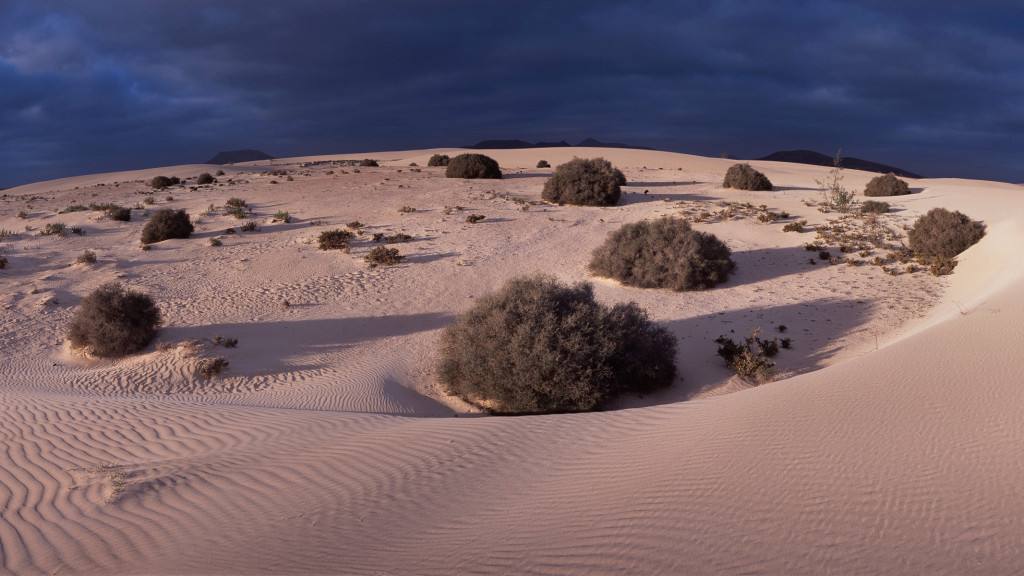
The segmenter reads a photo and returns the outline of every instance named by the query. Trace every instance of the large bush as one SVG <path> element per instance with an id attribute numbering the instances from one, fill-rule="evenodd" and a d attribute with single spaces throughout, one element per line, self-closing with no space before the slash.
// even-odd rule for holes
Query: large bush
<path id="1" fill-rule="evenodd" d="M 726 280 L 735 267 L 729 247 L 712 234 L 693 230 L 687 221 L 674 218 L 662 218 L 657 220 L 627 224 L 609 234 L 604 243 L 594 250 L 588 269 L 596 275 L 613 278 L 627 285 L 645 288 L 665 288 L 677 291 L 700 290 L 712 287 Z"/>
<path id="2" fill-rule="evenodd" d="M 473 307 L 442 332 L 440 349 L 439 378 L 447 392 L 500 414 L 514 414 L 583 411 L 600 408 L 622 393 L 646 393 L 671 384 L 675 376 L 675 336 L 650 321 L 645 311 L 633 302 L 608 308 L 594 301 L 592 285 L 586 282 L 567 287 L 548 275 L 511 279 L 500 291 L 481 296 Z"/>
<path id="3" fill-rule="evenodd" d="M 207 172 L 203 172 L 198 176 L 196 181 L 197 185 L 205 185 L 214 183 L 215 179 L 211 174 Z"/>
<path id="4" fill-rule="evenodd" d="M 543 199 L 551 203 L 592 206 L 614 206 L 621 196 L 621 186 L 625 184 L 625 178 L 621 171 L 613 167 L 610 162 L 602 158 L 586 159 L 576 158 L 556 167 L 544 186 L 542 194 Z"/>
<path id="5" fill-rule="evenodd" d="M 905 195 L 910 193 L 909 187 L 906 181 L 900 179 L 890 172 L 888 174 L 876 177 L 869 181 L 864 190 L 864 196 L 869 197 L 876 197 Z"/>
<path id="6" fill-rule="evenodd" d="M 918 219 L 908 233 L 909 246 L 913 251 L 927 256 L 953 258 L 980 240 L 985 235 L 985 225 L 957 211 L 951 212 L 944 208 L 934 208 Z"/>
<path id="7" fill-rule="evenodd" d="M 161 314 L 154 302 L 147 294 L 126 289 L 117 281 L 104 284 L 84 298 L 68 328 L 68 338 L 75 347 L 88 347 L 91 353 L 100 356 L 118 356 L 136 352 L 146 347 L 156 335 L 161 322 Z"/>
<path id="8" fill-rule="evenodd" d="M 429 167 L 445 167 L 449 165 L 450 161 L 450 157 L 448 155 L 434 154 L 429 158 L 427 165 Z"/>
<path id="9" fill-rule="evenodd" d="M 445 175 L 449 178 L 488 179 L 502 179 L 502 174 L 497 161 L 485 155 L 472 153 L 461 154 L 449 160 Z"/>
<path id="10" fill-rule="evenodd" d="M 170 177 L 162 176 L 155 176 L 150 182 L 151 186 L 156 189 L 162 189 L 170 186 L 180 184 L 180 179 L 175 176 Z"/>
<path id="11" fill-rule="evenodd" d="M 723 187 L 751 191 L 771 191 L 773 186 L 769 179 L 762 173 L 758 171 L 746 163 L 739 163 L 730 167 L 725 176 L 723 183 Z"/>
<path id="12" fill-rule="evenodd" d="M 175 210 L 167 208 L 156 211 L 151 218 L 145 225 L 142 231 L 141 240 L 142 244 L 149 244 L 175 238 L 188 238 L 195 229 L 184 209 Z"/>

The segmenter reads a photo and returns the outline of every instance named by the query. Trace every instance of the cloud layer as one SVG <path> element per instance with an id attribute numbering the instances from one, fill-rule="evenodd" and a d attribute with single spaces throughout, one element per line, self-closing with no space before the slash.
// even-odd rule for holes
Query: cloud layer
<path id="1" fill-rule="evenodd" d="M 910 1 L 906 2 L 752 1 L 495 1 L 437 0 L 244 2 L 51 0 L 0 4 L 0 187 L 80 173 L 202 161 L 222 149 L 257 148 L 278 156 L 332 152 L 462 145 L 488 138 L 578 141 L 588 136 L 698 154 L 756 157 L 778 150 L 802 148 L 845 153 L 933 176 L 956 176 L 1024 182 L 1024 15 L 1001 2 Z"/>

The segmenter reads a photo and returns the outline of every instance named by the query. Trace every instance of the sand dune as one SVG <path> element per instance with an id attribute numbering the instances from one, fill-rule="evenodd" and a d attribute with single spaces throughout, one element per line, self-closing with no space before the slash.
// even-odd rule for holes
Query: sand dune
<path id="1" fill-rule="evenodd" d="M 897 210 L 885 221 L 895 229 L 936 205 L 960 210 L 988 224 L 987 237 L 963 254 L 953 276 L 936 278 L 925 272 L 886 274 L 878 267 L 816 264 L 802 245 L 815 239 L 746 217 L 694 225 L 719 236 L 733 248 L 738 273 L 720 288 L 678 295 L 594 281 L 601 302 L 636 301 L 679 337 L 679 379 L 671 389 L 599 413 L 509 418 L 488 417 L 438 392 L 433 376 L 434 347 L 440 330 L 481 295 L 517 275 L 543 271 L 570 282 L 585 279 L 590 251 L 622 223 L 745 201 L 819 224 L 836 216 L 807 207 L 826 168 L 753 161 L 777 185 L 774 193 L 739 192 L 718 187 L 731 161 L 635 149 L 486 150 L 507 172 L 502 181 L 456 181 L 425 165 L 431 154 L 458 150 L 391 151 L 278 160 L 226 167 L 219 186 L 158 192 L 151 208 L 183 208 L 202 219 L 193 237 L 138 249 L 141 209 L 129 223 L 111 222 L 93 211 L 55 213 L 69 205 L 111 201 L 131 206 L 145 198 L 143 180 L 158 174 L 192 177 L 212 167 L 198 165 L 88 176 L 10 189 L 0 205 L 0 230 L 35 229 L 3 241 L 9 266 L 0 272 L 0 568 L 11 573 L 355 573 L 359 574 L 838 573 L 1010 574 L 1024 572 L 1024 498 L 1021 493 L 1024 397 L 1018 349 L 1024 291 L 1024 204 L 1019 185 L 929 178 L 910 182 L 914 194 L 889 200 Z M 165 321 L 159 344 L 122 360 L 90 359 L 68 348 L 63 331 L 81 298 L 111 278 L 148 291 L 160 305 Z M 542 157 L 555 165 L 574 156 L 605 156 L 628 175 L 627 193 L 615 208 L 558 207 L 537 202 L 548 170 L 532 168 Z M 794 345 L 778 357 L 781 379 L 755 388 L 730 374 L 715 354 L 714 337 L 760 328 L 774 336 L 782 323 Z M 371 269 L 362 261 L 374 232 L 410 234 L 400 266 Z M 316 250 L 316 235 L 357 219 L 367 226 L 349 254 Z M 204 210 L 233 196 L 247 199 L 262 230 L 226 235 L 245 221 Z M 199 353 L 226 356 L 228 371 L 208 382 L 196 374 L 196 357 L 179 344 L 197 339 Z M 382 167 L 300 166 L 304 162 L 375 157 Z M 51 221 L 84 228 L 85 234 L 61 238 L 34 234 Z M 861 188 L 874 174 L 847 170 L 846 184 Z M 85 248 L 97 253 L 96 264 L 73 263 Z M 239 339 L 237 349 L 216 345 L 216 336 Z M 277 210 L 290 211 L 292 223 L 270 221 Z M 464 223 L 468 212 L 487 216 L 480 224 Z"/>

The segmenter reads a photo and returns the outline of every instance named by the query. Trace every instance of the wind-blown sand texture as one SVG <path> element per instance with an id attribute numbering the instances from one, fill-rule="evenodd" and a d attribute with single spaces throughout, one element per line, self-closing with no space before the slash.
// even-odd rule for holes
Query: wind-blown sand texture
<path id="1" fill-rule="evenodd" d="M 215 186 L 157 191 L 150 209 L 181 208 L 202 219 L 193 237 L 139 249 L 142 209 L 124 224 L 90 211 L 56 214 L 68 205 L 111 202 L 133 207 L 150 189 L 142 181 L 158 174 L 192 177 L 219 167 L 196 165 L 65 179 L 2 191 L 0 229 L 21 233 L 0 242 L 10 263 L 0 274 L 0 568 L 20 574 L 188 573 L 521 574 L 667 573 L 792 574 L 836 573 L 1007 574 L 1024 572 L 1024 367 L 1020 359 L 1020 326 L 1024 325 L 1024 199 L 1020 185 L 948 179 L 912 180 L 910 196 L 887 198 L 896 211 L 884 219 L 894 230 L 935 206 L 957 209 L 988 224 L 987 237 L 963 254 L 952 277 L 829 263 L 803 248 L 816 234 L 781 232 L 783 223 L 806 218 L 810 227 L 838 217 L 807 206 L 827 168 L 753 161 L 776 184 L 775 192 L 743 192 L 719 187 L 730 161 L 646 150 L 575 149 L 488 150 L 507 174 L 503 181 L 453 180 L 425 164 L 435 149 L 289 159 L 230 166 Z M 544 271 L 568 282 L 586 279 L 590 252 L 623 222 L 721 208 L 723 200 L 789 212 L 791 219 L 765 225 L 751 215 L 693 226 L 721 237 L 735 251 L 736 275 L 712 291 L 686 293 L 634 289 L 595 279 L 601 302 L 636 301 L 679 338 L 679 379 L 671 389 L 645 398 L 627 398 L 606 413 L 492 418 L 440 393 L 432 374 L 439 331 L 480 296 L 518 275 Z M 83 296 L 112 278 L 151 294 L 165 314 L 159 344 L 122 360 L 89 359 L 69 348 L 63 333 Z M 538 201 L 548 169 L 532 168 L 541 158 L 558 165 L 574 156 L 606 156 L 630 179 L 618 207 L 554 207 Z M 731 375 L 715 352 L 719 334 L 739 338 L 756 328 L 794 342 L 777 357 L 780 379 L 756 388 Z M 413 240 L 395 245 L 407 258 L 400 265 L 370 269 L 362 259 L 378 232 L 410 234 Z M 349 253 L 317 250 L 316 235 L 357 219 L 367 226 Z M 229 196 L 247 200 L 262 230 L 225 235 L 245 222 L 221 213 Z M 209 382 L 196 374 L 196 360 L 203 355 L 224 355 L 231 365 Z M 84 228 L 85 235 L 39 237 L 38 231 L 53 221 Z M 377 158 L 377 169 L 302 162 Z M 860 191 L 873 174 L 847 170 L 846 184 Z M 96 264 L 74 263 L 86 248 L 98 255 Z M 240 340 L 236 349 L 214 345 L 216 335 Z M 289 211 L 292 223 L 270 222 L 277 210 Z M 465 223 L 467 213 L 487 216 L 478 224 Z"/>

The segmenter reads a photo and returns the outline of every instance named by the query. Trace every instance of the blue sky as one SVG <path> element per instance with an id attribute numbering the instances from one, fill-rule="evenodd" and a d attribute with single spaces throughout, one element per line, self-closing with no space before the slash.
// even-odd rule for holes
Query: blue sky
<path id="1" fill-rule="evenodd" d="M 754 158 L 779 150 L 810 149 L 830 154 L 842 146 L 844 154 L 894 165 L 921 174 L 1024 182 L 1024 11 L 1012 2 L 930 0 L 841 2 L 788 0 L 699 2 L 655 0 L 633 2 L 575 1 L 271 1 L 0 0 L 0 187 L 84 173 L 205 161 L 220 150 L 255 148 L 279 156 L 464 145 L 491 138 L 578 142 L 587 136 L 703 155 Z"/>

